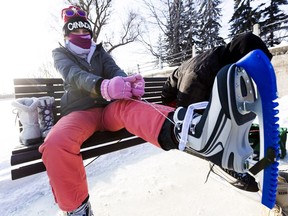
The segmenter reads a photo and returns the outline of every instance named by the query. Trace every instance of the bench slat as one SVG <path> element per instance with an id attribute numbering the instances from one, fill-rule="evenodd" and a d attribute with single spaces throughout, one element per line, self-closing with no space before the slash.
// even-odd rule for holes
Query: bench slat
<path id="1" fill-rule="evenodd" d="M 63 80 L 60 78 L 17 78 L 13 80 L 14 86 L 21 85 L 31 85 L 48 84 L 63 84 Z"/>
<path id="2" fill-rule="evenodd" d="M 123 129 L 122 130 L 114 132 L 107 132 L 109 131 L 101 132 L 96 132 L 89 138 L 85 141 L 81 147 L 81 148 L 85 148 L 102 144 L 114 141 L 118 141 L 122 139 L 130 137 L 135 135 L 130 134 L 127 130 Z M 39 147 L 42 142 L 41 143 L 30 146 L 26 146 L 20 147 L 17 148 L 12 151 L 11 162 L 10 160 L 11 165 L 16 165 L 27 162 L 39 159 L 41 158 L 41 155 L 38 150 Z"/>
<path id="3" fill-rule="evenodd" d="M 14 79 L 14 85 L 28 85 L 45 84 L 63 84 L 63 80 L 60 78 L 18 78 Z M 145 82 L 154 82 L 161 81 L 165 82 L 167 79 L 167 77 L 159 77 L 155 76 L 157 77 L 144 77 Z"/>
<path id="4" fill-rule="evenodd" d="M 50 93 L 59 92 L 63 93 L 63 85 L 55 86 L 48 86 L 44 85 L 46 86 L 18 86 L 14 88 L 15 92 L 15 94 L 20 93 L 37 93 L 46 92 Z"/>
<path id="5" fill-rule="evenodd" d="M 165 82 L 167 79 L 167 77 L 144 77 L 145 82 L 156 82 L 160 81 Z"/>
<path id="6" fill-rule="evenodd" d="M 63 93 L 59 94 L 55 93 L 50 93 L 48 94 L 47 92 L 45 93 L 42 92 L 37 94 L 35 93 L 31 93 L 19 94 L 15 94 L 15 99 L 27 97 L 28 98 L 34 97 L 38 98 L 46 96 L 50 96 L 56 98 L 54 99 L 59 99 L 59 95 L 61 97 L 60 95 L 63 95 Z"/>
<path id="7" fill-rule="evenodd" d="M 42 161 L 37 163 L 32 164 L 25 166 L 24 166 L 14 169 L 11 170 L 11 176 L 12 180 L 14 180 L 22 178 L 28 176 L 45 171 L 46 171 L 46 169 Z"/>
<path id="8" fill-rule="evenodd" d="M 99 147 L 92 149 L 81 151 L 82 156 L 83 160 L 109 153 L 123 149 L 131 147 L 137 145 L 147 142 L 142 139 L 137 137 L 136 137 L 130 140 L 126 140 L 121 142 L 108 145 Z M 11 170 L 12 181 L 13 180 L 14 180 L 25 177 L 26 176 L 33 175 L 41 172 L 46 171 L 46 169 L 43 163 L 44 162 L 37 162 L 35 163 L 34 163 L 19 167 Z"/>

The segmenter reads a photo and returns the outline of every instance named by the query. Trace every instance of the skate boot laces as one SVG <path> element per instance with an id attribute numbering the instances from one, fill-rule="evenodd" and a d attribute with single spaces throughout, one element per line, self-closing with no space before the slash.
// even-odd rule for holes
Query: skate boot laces
<path id="1" fill-rule="evenodd" d="M 45 101 L 45 105 L 43 106 L 39 106 L 39 107 L 41 111 L 39 113 L 42 117 L 44 122 L 43 126 L 45 127 L 41 130 L 45 131 L 50 130 L 54 123 L 53 115 L 52 111 L 53 105 L 51 104 L 47 104 L 45 100 L 44 103 Z"/>

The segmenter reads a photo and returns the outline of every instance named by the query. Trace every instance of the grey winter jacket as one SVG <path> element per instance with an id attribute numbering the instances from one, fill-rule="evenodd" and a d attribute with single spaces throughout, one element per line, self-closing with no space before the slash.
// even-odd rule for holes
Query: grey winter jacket
<path id="1" fill-rule="evenodd" d="M 61 109 L 62 115 L 66 115 L 72 111 L 89 109 L 93 107 L 102 107 L 106 106 L 109 102 L 103 99 L 100 94 L 95 97 L 91 97 L 91 93 L 97 82 L 101 81 L 103 79 L 110 79 L 116 76 L 127 76 L 125 72 L 119 68 L 111 56 L 106 52 L 102 46 L 102 44 L 98 44 L 93 54 L 91 59 L 90 64 L 84 59 L 82 59 L 75 55 L 70 52 L 69 50 L 62 46 L 53 50 L 52 53 L 55 68 L 61 75 L 63 79 L 64 83 L 64 88 L 65 92 L 61 99 Z"/>

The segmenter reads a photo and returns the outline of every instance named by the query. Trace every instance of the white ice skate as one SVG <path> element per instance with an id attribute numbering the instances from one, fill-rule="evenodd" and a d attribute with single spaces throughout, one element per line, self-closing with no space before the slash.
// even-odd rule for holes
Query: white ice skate
<path id="1" fill-rule="evenodd" d="M 277 182 L 279 143 L 277 117 L 278 110 L 274 109 L 279 105 L 273 101 L 277 98 L 276 77 L 272 66 L 269 60 L 261 50 L 256 50 L 251 52 L 234 64 L 228 65 L 219 71 L 214 82 L 211 100 L 207 103 L 199 103 L 190 105 L 187 110 L 181 107 L 176 110 L 174 115 L 175 129 L 175 134 L 179 141 L 179 149 L 198 155 L 218 165 L 223 168 L 233 170 L 240 173 L 248 173 L 254 176 L 258 182 L 260 191 L 262 191 L 262 203 L 272 209 L 275 203 Z M 249 132 L 252 123 L 257 115 L 260 128 L 260 157 L 259 161 L 253 161 L 253 150 L 248 140 Z M 205 109 L 203 115 L 199 115 L 195 114 L 195 110 Z"/>

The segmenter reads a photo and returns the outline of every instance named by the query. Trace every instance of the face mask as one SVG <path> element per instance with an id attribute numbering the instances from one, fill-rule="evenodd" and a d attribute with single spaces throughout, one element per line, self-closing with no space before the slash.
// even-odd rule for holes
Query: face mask
<path id="1" fill-rule="evenodd" d="M 88 49 L 90 48 L 92 43 L 91 39 L 91 35 L 89 34 L 82 34 L 80 35 L 71 33 L 69 34 L 69 38 L 68 40 L 75 45 L 84 49 Z"/>

